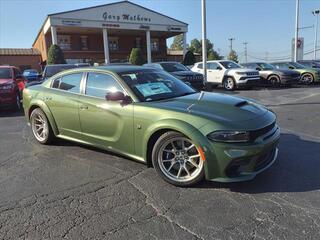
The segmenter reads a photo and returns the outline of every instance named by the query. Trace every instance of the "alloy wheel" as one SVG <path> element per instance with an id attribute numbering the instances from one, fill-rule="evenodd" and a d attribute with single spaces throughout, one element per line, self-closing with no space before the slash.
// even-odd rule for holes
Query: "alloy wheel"
<path id="1" fill-rule="evenodd" d="M 301 79 L 303 83 L 310 84 L 313 82 L 313 76 L 310 74 L 305 74 L 301 77 L 303 78 Z"/>
<path id="2" fill-rule="evenodd" d="M 35 112 L 37 113 L 33 114 L 31 120 L 32 130 L 35 137 L 38 141 L 43 142 L 47 140 L 49 133 L 49 128 L 47 120 L 40 112 Z"/>
<path id="3" fill-rule="evenodd" d="M 234 88 L 234 82 L 232 78 L 227 78 L 224 83 L 224 85 L 225 89 L 229 90 L 233 90 Z"/>
<path id="4" fill-rule="evenodd" d="M 162 146 L 158 154 L 158 163 L 161 170 L 165 176 L 174 181 L 179 182 L 187 182 L 192 180 L 199 176 L 203 168 L 203 161 L 195 145 L 188 138 L 182 137 L 177 137 L 172 139 L 168 139 Z"/>

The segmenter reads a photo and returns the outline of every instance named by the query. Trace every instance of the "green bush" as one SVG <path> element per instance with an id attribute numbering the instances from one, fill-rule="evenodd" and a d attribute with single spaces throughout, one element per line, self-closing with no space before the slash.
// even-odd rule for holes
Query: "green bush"
<path id="1" fill-rule="evenodd" d="M 66 62 L 64 58 L 64 56 L 63 52 L 59 46 L 55 44 L 54 44 L 49 47 L 48 55 L 47 64 L 65 64 Z"/>
<path id="2" fill-rule="evenodd" d="M 138 48 L 134 48 L 131 50 L 130 59 L 129 57 L 129 62 L 134 65 L 142 65 L 146 62 L 144 58 L 140 49 Z"/>
<path id="3" fill-rule="evenodd" d="M 196 61 L 195 57 L 193 53 L 194 52 L 188 51 L 187 51 L 185 55 L 182 63 L 187 66 L 192 65 L 194 65 Z"/>

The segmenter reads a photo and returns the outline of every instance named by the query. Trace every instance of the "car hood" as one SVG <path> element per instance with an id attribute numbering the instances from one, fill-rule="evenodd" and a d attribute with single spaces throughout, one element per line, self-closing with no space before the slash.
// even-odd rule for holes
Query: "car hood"
<path id="1" fill-rule="evenodd" d="M 153 107 L 182 112 L 188 113 L 197 116 L 205 118 L 211 120 L 224 123 L 229 122 L 237 122 L 250 120 L 261 116 L 268 112 L 266 108 L 247 99 L 232 96 L 223 94 L 204 92 L 194 94 L 158 102 L 149 102 Z"/>
<path id="2" fill-rule="evenodd" d="M 169 72 L 172 74 L 178 76 L 196 76 L 201 75 L 200 73 L 196 73 L 191 71 L 176 71 L 174 72 Z"/>
<path id="3" fill-rule="evenodd" d="M 267 69 L 259 71 L 260 72 L 273 73 L 281 75 L 294 75 L 298 73 L 298 72 L 294 70 L 278 69 Z"/>
<path id="4" fill-rule="evenodd" d="M 0 85 L 5 84 L 9 84 L 13 83 L 13 80 L 11 79 L 0 79 Z"/>

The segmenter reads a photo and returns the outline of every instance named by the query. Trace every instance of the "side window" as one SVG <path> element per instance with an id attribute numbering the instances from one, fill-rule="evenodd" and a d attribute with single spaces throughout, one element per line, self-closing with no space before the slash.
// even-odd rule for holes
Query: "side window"
<path id="1" fill-rule="evenodd" d="M 20 76 L 21 76 L 21 73 L 18 69 L 14 68 L 14 73 L 15 77 Z"/>
<path id="2" fill-rule="evenodd" d="M 117 81 L 110 75 L 106 74 L 94 73 L 89 73 L 87 78 L 85 94 L 89 96 L 99 97 L 104 99 L 106 95 L 108 92 L 123 91 L 121 87 Z"/>
<path id="3" fill-rule="evenodd" d="M 63 90 L 74 93 L 80 93 L 80 85 L 83 73 L 75 73 L 75 74 L 71 74 L 63 76 L 60 78 L 58 78 L 53 81 L 52 88 L 55 88 Z"/>
<path id="4" fill-rule="evenodd" d="M 198 65 L 197 67 L 200 69 L 203 69 L 203 64 L 201 63 L 199 64 Z"/>
<path id="5" fill-rule="evenodd" d="M 216 63 L 208 63 L 208 69 L 213 70 L 217 70 L 217 67 L 220 66 Z"/>

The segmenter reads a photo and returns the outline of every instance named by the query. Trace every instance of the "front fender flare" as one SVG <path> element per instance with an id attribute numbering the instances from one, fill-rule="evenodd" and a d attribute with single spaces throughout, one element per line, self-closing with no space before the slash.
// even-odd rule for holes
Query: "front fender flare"
<path id="1" fill-rule="evenodd" d="M 162 120 L 155 123 L 148 127 L 145 132 L 143 140 L 143 158 L 147 160 L 147 148 L 148 142 L 151 136 L 155 133 L 160 130 L 169 129 L 171 130 L 180 132 L 185 135 L 189 138 L 193 140 L 193 141 L 196 145 L 201 147 L 204 152 L 209 147 L 208 140 L 199 130 L 192 125 L 184 121 L 176 119 L 165 119 L 167 120 Z"/>

